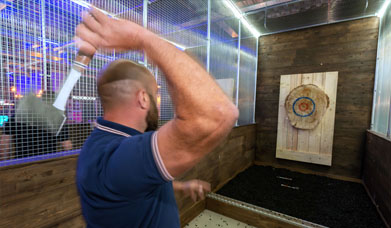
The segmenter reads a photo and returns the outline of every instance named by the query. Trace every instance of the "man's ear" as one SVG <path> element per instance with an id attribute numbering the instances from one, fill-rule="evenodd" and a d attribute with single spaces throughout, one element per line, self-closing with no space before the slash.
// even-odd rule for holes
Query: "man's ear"
<path id="1" fill-rule="evenodd" d="M 149 105 L 149 98 L 147 92 L 144 90 L 140 90 L 137 94 L 137 99 L 139 104 L 142 109 L 148 109 Z"/>

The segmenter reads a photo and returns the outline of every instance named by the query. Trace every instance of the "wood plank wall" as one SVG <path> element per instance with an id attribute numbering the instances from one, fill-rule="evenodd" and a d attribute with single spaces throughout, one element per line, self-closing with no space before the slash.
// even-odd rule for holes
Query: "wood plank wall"
<path id="1" fill-rule="evenodd" d="M 372 199 L 381 213 L 386 223 L 391 227 L 391 170 L 390 166 L 391 162 L 391 140 L 370 131 L 367 131 L 367 140 L 366 151 L 364 159 L 363 176 L 363 181 Z"/>
<path id="2" fill-rule="evenodd" d="M 256 164 L 278 165 L 283 167 L 314 171 L 327 174 L 356 178 L 360 178 L 362 159 L 365 146 L 365 131 L 369 128 L 372 104 L 377 47 L 379 20 L 375 17 L 356 20 L 311 28 L 259 37 L 259 52 L 256 113 L 257 131 L 257 143 Z M 306 73 L 339 71 L 337 95 L 332 167 L 275 159 L 276 147 L 280 75 Z"/>
<path id="3" fill-rule="evenodd" d="M 25 164 L 5 167 L 0 167 L 0 227 L 15 227 L 22 228 L 33 227 L 80 228 L 85 226 L 81 213 L 79 199 L 75 183 L 77 156 L 70 156 L 60 158 Z M 240 171 L 253 164 L 255 153 L 255 141 L 256 125 L 248 125 L 234 128 L 228 137 L 222 144 L 206 157 L 196 166 L 181 177 L 180 180 L 197 179 L 202 179 L 211 182 L 213 190 L 218 189 Z M 205 208 L 205 201 L 198 204 L 193 204 L 191 200 L 182 198 L 184 196 L 177 195 L 176 197 L 181 216 L 181 222 L 185 223 L 192 219 L 197 213 Z"/>
<path id="4" fill-rule="evenodd" d="M 79 200 L 75 183 L 76 166 L 77 156 L 69 156 L 61 158 L 0 168 L 0 227 L 17 227 L 21 228 L 34 227 L 49 227 L 69 220 L 81 214 Z"/>

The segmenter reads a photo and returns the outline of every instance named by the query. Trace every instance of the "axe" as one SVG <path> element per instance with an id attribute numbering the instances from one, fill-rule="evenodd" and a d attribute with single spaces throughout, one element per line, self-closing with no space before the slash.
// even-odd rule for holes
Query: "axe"
<path id="1" fill-rule="evenodd" d="M 60 132 L 66 120 L 65 111 L 65 107 L 69 96 L 73 88 L 79 79 L 81 75 L 87 67 L 93 56 L 91 56 L 84 54 L 79 51 L 73 64 L 71 70 L 55 100 L 52 104 L 37 97 L 32 93 L 21 99 L 15 113 L 15 121 L 21 123 L 31 126 L 39 126 L 57 136 Z"/>

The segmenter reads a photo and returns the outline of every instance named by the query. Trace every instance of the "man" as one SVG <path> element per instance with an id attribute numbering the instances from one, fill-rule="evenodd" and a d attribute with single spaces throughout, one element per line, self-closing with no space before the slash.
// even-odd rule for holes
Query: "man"
<path id="1" fill-rule="evenodd" d="M 187 55 L 149 31 L 138 25 L 129 21 L 112 19 L 93 8 L 89 13 L 83 14 L 83 23 L 77 27 L 78 46 L 83 53 L 91 55 L 98 49 L 122 51 L 129 50 L 142 50 L 165 74 L 176 113 L 175 118 L 157 130 L 157 110 L 155 102 L 157 94 L 157 84 L 150 72 L 146 68 L 126 60 L 117 60 L 107 66 L 98 78 L 98 91 L 104 111 L 103 118 L 98 119 L 95 129 L 85 143 L 79 157 L 77 173 L 77 184 L 81 199 L 83 214 L 89 227 L 180 227 L 177 208 L 173 193 L 174 189 L 184 189 L 194 195 L 198 192 L 203 198 L 203 192 L 209 190 L 206 183 L 194 181 L 189 183 L 171 182 L 176 178 L 191 168 L 216 147 L 229 133 L 238 117 L 238 111 L 234 104 L 228 99 L 212 78 L 204 69 Z"/>
<path id="2" fill-rule="evenodd" d="M 0 160 L 6 160 L 16 158 L 15 159 L 57 152 L 57 147 L 60 141 L 61 147 L 64 150 L 72 150 L 72 144 L 69 138 L 67 125 L 65 125 L 58 136 L 39 126 L 29 125 L 24 123 L 20 123 L 16 121 L 15 117 L 11 117 L 9 121 L 5 123 L 2 132 L 0 143 Z M 42 101 L 49 103 L 53 103 L 55 93 L 51 91 L 44 91 L 42 95 Z"/>

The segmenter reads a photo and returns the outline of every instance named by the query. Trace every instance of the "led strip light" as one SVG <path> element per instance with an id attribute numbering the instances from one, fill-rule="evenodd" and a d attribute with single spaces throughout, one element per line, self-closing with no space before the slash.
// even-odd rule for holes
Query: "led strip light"
<path id="1" fill-rule="evenodd" d="M 386 1 L 376 15 L 377 16 L 380 18 L 383 17 L 388 6 L 391 2 L 391 0 L 386 0 Z"/>
<path id="2" fill-rule="evenodd" d="M 293 217 L 280 213 L 260 207 L 256 206 L 240 201 L 214 193 L 208 193 L 207 197 L 230 205 L 243 209 L 251 211 L 271 218 L 291 224 L 299 227 L 308 228 L 326 228 L 328 227 L 324 226 L 313 223 L 300 219 Z"/>
<path id="3" fill-rule="evenodd" d="M 253 36 L 258 37 L 260 36 L 260 34 L 247 20 L 244 16 L 243 14 L 237 6 L 230 0 L 224 0 L 223 2 L 226 7 L 230 9 L 236 18 L 240 19 L 243 24 L 253 35 Z"/>

